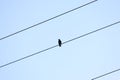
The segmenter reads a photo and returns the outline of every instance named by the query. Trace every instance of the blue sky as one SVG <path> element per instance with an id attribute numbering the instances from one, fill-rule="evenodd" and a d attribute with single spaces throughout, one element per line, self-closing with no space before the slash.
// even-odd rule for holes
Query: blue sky
<path id="1" fill-rule="evenodd" d="M 95 33 L 63 45 L 61 48 L 57 47 L 48 51 L 32 57 L 10 65 L 0 69 L 0 80 L 89 80 L 95 77 L 110 71 L 120 68 L 119 58 L 120 54 L 120 42 L 119 44 L 120 39 L 119 37 L 120 31 L 120 27 L 119 29 L 120 23 L 112 27 Z M 120 5 L 120 1 L 116 0 L 98 0 L 98 1 L 85 7 L 65 15 L 53 20 L 21 33 L 0 41 L 0 65 L 10 62 L 25 56 L 47 48 L 51 46 L 56 45 L 59 38 L 63 41 L 67 41 L 68 40 L 76 37 L 88 32 L 105 26 L 120 20 L 120 10 L 119 12 Z M 60 1 L 52 0 L 14 0 L 0 0 L 0 14 L 1 12 L 0 19 L 0 37 L 2 37 L 17 31 L 28 27 L 32 25 L 69 10 L 84 4 L 90 2 L 90 0 L 58 0 Z M 100 80 L 120 80 L 120 72 L 117 72 L 99 79 Z"/>

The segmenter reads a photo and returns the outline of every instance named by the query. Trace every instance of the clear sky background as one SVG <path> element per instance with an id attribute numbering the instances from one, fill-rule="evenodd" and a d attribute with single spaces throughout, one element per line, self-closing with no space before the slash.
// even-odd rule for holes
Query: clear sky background
<path id="1" fill-rule="evenodd" d="M 10 65 L 0 69 L 0 80 L 90 80 L 95 77 L 110 71 L 120 68 L 120 23 L 109 28 L 95 33 L 82 38 L 63 45 L 61 48 L 57 47 L 53 49 L 47 51 L 21 61 Z M 105 26 L 120 20 L 120 0 L 98 0 L 98 1 L 85 7 L 65 15 L 53 20 L 21 33 L 0 41 L 0 65 L 2 65 L 20 58 L 31 54 L 47 48 L 53 46 L 57 44 L 57 40 L 60 38 L 63 42 L 81 35 L 88 32 Z M 0 37 L 2 37 L 17 31 L 28 27 L 32 25 L 69 10 L 89 2 L 92 0 L 0 0 Z M 120 80 L 120 72 L 117 72 L 104 77 L 97 80 Z"/>

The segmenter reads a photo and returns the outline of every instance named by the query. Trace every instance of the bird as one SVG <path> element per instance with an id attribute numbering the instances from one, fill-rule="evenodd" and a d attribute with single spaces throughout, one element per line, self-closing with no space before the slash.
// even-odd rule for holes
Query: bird
<path id="1" fill-rule="evenodd" d="M 58 44 L 60 48 L 62 44 L 62 41 L 59 39 L 58 40 Z"/>

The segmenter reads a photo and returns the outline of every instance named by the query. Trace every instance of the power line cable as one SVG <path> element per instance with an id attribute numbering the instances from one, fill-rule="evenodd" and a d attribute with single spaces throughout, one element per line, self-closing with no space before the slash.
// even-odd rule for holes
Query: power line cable
<path id="1" fill-rule="evenodd" d="M 9 65 L 14 63 L 25 59 L 33 56 L 41 53 L 54 48 L 58 46 L 59 45 L 54 45 L 54 46 L 47 48 L 38 52 L 32 54 L 24 57 L 11 62 L 5 64 L 0 66 L 0 68 L 2 68 Z M 96 32 L 107 28 L 117 24 L 120 23 L 120 21 L 113 23 L 109 25 L 103 27 L 95 30 L 82 35 L 74 38 L 66 41 L 61 44 L 64 44 L 75 40 L 86 36 Z"/>
<path id="2" fill-rule="evenodd" d="M 92 79 L 90 80 L 93 80 L 106 76 L 115 72 L 120 71 L 120 69 L 119 69 L 112 71 L 99 76 Z"/>
<path id="3" fill-rule="evenodd" d="M 98 0 L 94 0 L 94 1 L 89 2 L 83 5 L 70 10 L 65 12 L 53 17 L 43 21 L 31 26 L 24 29 L 18 31 L 14 33 L 8 35 L 1 38 L 0 39 L 1 40 L 5 39 L 12 36 L 27 30 L 37 26 L 41 24 L 45 23 L 54 19 L 64 15 L 66 14 L 74 11 L 81 8 L 90 4 L 97 1 Z"/>

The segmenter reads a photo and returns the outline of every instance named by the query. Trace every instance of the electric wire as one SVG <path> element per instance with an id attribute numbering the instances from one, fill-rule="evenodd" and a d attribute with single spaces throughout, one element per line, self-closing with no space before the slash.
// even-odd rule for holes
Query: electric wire
<path id="1" fill-rule="evenodd" d="M 118 69 L 113 71 L 112 71 L 99 76 L 92 79 L 90 80 L 93 80 L 103 77 L 116 72 L 119 71 L 120 71 L 120 69 Z"/>
<path id="2" fill-rule="evenodd" d="M 65 12 L 53 17 L 43 21 L 31 26 L 24 29 L 18 31 L 14 33 L 8 35 L 1 38 L 0 39 L 1 40 L 3 40 L 17 34 L 32 28 L 44 23 L 45 23 L 59 17 L 71 12 L 72 12 L 79 9 L 92 3 L 98 1 L 96 0 L 89 2 L 85 4 L 75 8 Z"/>
<path id="3" fill-rule="evenodd" d="M 120 21 L 116 21 L 118 22 L 113 23 L 98 29 L 92 31 L 82 35 L 74 38 L 66 41 L 62 43 L 62 45 L 75 40 L 86 36 L 101 30 L 103 30 L 107 28 L 117 24 L 120 23 Z M 16 60 L 14 61 L 12 61 L 0 66 L 0 68 L 2 68 L 9 65 L 17 62 L 25 59 L 33 56 L 41 53 L 49 50 L 54 48 L 58 46 L 59 45 L 55 45 L 51 47 L 45 49 L 32 54 L 24 57 Z"/>

